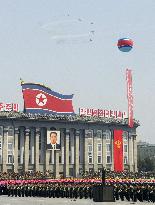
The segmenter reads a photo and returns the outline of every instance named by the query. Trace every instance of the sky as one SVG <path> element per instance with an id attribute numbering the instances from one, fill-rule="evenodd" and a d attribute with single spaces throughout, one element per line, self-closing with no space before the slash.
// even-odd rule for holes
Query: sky
<path id="1" fill-rule="evenodd" d="M 88 0 L 4 0 L 0 0 L 0 68 L 1 72 L 0 79 L 0 101 L 5 103 L 10 102 L 20 103 L 20 110 L 23 110 L 23 101 L 20 83 L 20 78 L 27 82 L 41 83 L 62 94 L 74 94 L 73 103 L 76 114 L 80 107 L 118 110 L 127 111 L 127 100 L 125 71 L 132 68 L 133 80 L 134 112 L 134 118 L 140 121 L 140 126 L 137 130 L 137 139 L 149 142 L 155 144 L 155 59 L 155 26 L 154 22 L 155 16 L 155 0 Z M 134 43 L 133 49 L 127 53 L 121 52 L 117 47 L 117 43 L 118 39 L 127 37 L 131 38 Z"/>

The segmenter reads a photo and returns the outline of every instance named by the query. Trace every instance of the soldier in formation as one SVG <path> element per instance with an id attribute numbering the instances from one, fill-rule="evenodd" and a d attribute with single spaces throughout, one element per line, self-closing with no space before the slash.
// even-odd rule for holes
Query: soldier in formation
<path id="1" fill-rule="evenodd" d="M 147 184 L 149 183 L 118 183 L 114 184 L 114 194 L 115 200 L 119 200 L 124 201 L 124 200 L 136 202 L 138 201 L 143 202 L 143 201 L 152 202 L 154 203 L 155 201 L 155 184 L 153 183 Z"/>
<path id="2" fill-rule="evenodd" d="M 93 197 L 93 187 L 96 183 L 71 183 L 65 182 L 67 183 L 45 183 L 19 184 L 15 184 L 1 185 L 0 188 L 0 194 L 3 195 L 8 195 L 8 197 L 40 197 L 59 198 L 68 198 L 75 199 L 79 198 L 80 199 L 85 198 L 85 199 L 89 198 L 92 199 Z M 135 201 L 140 201 L 155 202 L 155 184 L 153 183 L 132 183 L 126 182 L 121 183 L 119 182 L 117 183 L 109 183 L 105 185 L 110 186 L 114 186 L 114 196 L 115 200 L 130 201 L 137 202 Z"/>
<path id="3" fill-rule="evenodd" d="M 60 198 L 58 197 L 65 198 L 69 198 L 80 199 L 85 198 L 85 199 L 89 198 L 93 198 L 93 187 L 98 183 L 92 182 L 80 182 L 75 180 L 68 182 L 46 182 L 51 179 L 50 172 L 47 171 L 45 175 L 41 172 L 36 172 L 32 174 L 28 172 L 20 175 L 17 173 L 0 173 L 0 195 L 7 195 L 10 197 L 39 197 Z M 106 183 L 107 186 L 114 186 L 114 194 L 115 200 L 130 201 L 134 202 L 139 201 L 155 202 L 155 181 L 151 179 L 155 179 L 155 173 L 144 173 L 142 172 L 138 173 L 126 172 L 118 173 L 107 171 L 106 174 L 106 179 L 108 179 Z M 89 174 L 85 172 L 84 179 L 94 179 L 98 178 L 97 173 L 91 173 L 91 175 L 87 175 Z M 34 180 L 38 179 L 45 182 L 31 182 Z M 148 181 L 144 180 L 144 183 L 142 179 L 148 179 Z M 14 180 L 14 182 L 10 182 L 9 180 Z M 122 178 L 124 182 L 120 182 Z M 33 180 L 29 183 L 28 180 Z M 17 183 L 16 180 L 21 182 Z M 134 179 L 130 181 L 128 179 Z M 138 179 L 138 181 L 135 180 Z"/>
<path id="4" fill-rule="evenodd" d="M 85 198 L 85 199 L 94 197 L 93 196 L 93 186 L 90 184 L 81 184 L 61 183 L 45 183 L 41 184 L 37 183 L 39 184 L 15 184 L 9 185 L 7 186 L 5 194 L 6 194 L 10 197 L 14 197 L 12 196 L 19 197 L 40 197 L 59 198 L 75 198 L 73 199 L 81 198 L 79 199 Z"/>

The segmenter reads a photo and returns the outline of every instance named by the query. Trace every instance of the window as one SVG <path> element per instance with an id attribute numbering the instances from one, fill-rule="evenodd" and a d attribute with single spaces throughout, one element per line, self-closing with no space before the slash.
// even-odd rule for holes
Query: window
<path id="1" fill-rule="evenodd" d="M 93 148 L 92 144 L 89 144 L 88 147 L 88 163 L 90 164 L 94 163 L 92 162 L 93 160 L 92 161 L 93 152 Z"/>
<path id="2" fill-rule="evenodd" d="M 92 164 L 92 156 L 88 156 L 88 163 L 91 164 Z"/>
<path id="3" fill-rule="evenodd" d="M 126 143 L 124 146 L 124 152 L 128 152 L 128 145 Z"/>
<path id="4" fill-rule="evenodd" d="M 98 164 L 102 163 L 102 144 L 100 143 L 98 143 L 97 148 L 98 148 L 97 153 L 97 160 Z"/>
<path id="5" fill-rule="evenodd" d="M 123 140 L 126 141 L 128 140 L 128 132 L 124 131 L 123 134 Z"/>
<path id="6" fill-rule="evenodd" d="M 13 136 L 13 128 L 9 128 L 8 131 L 8 136 Z"/>
<path id="7" fill-rule="evenodd" d="M 8 129 L 10 130 L 10 133 L 8 133 L 7 142 L 7 163 L 9 164 L 13 163 L 13 156 L 14 142 L 14 138 L 12 134 L 11 136 L 11 131 L 13 131 L 13 129 L 12 128 Z"/>
<path id="8" fill-rule="evenodd" d="M 98 164 L 101 164 L 102 163 L 101 156 L 98 156 Z"/>
<path id="9" fill-rule="evenodd" d="M 8 156 L 8 160 L 7 163 L 9 164 L 13 163 L 13 143 L 8 143 L 8 148 L 7 152 Z M 10 148 L 10 149 L 9 150 L 9 148 Z"/>
<path id="10" fill-rule="evenodd" d="M 109 152 L 111 151 L 111 145 L 110 144 L 106 144 L 106 151 Z"/>
<path id="11" fill-rule="evenodd" d="M 59 163 L 63 163 L 61 161 L 61 156 L 59 156 Z"/>
<path id="12" fill-rule="evenodd" d="M 0 150 L 2 150 L 2 141 L 0 141 Z"/>
<path id="13" fill-rule="evenodd" d="M 106 136 L 106 140 L 110 140 L 111 139 L 110 134 L 107 133 Z"/>
<path id="14" fill-rule="evenodd" d="M 13 155 L 13 151 L 12 150 L 8 150 L 8 155 Z"/>
<path id="15" fill-rule="evenodd" d="M 83 169 L 81 168 L 79 168 L 79 174 L 81 175 L 83 173 Z"/>
<path id="16" fill-rule="evenodd" d="M 100 151 L 101 153 L 102 149 L 102 144 L 100 142 L 98 145 L 98 151 Z"/>
<path id="17" fill-rule="evenodd" d="M 128 162 L 127 156 L 124 156 L 124 164 L 127 164 Z"/>
<path id="18" fill-rule="evenodd" d="M 103 132 L 103 135 L 106 140 L 110 140 L 111 138 L 111 134 L 110 130 L 107 130 Z"/>
<path id="19" fill-rule="evenodd" d="M 13 155 L 8 155 L 8 163 L 11 164 L 13 163 Z"/>
<path id="20" fill-rule="evenodd" d="M 69 175 L 72 176 L 73 176 L 73 168 L 69 168 Z"/>
<path id="21" fill-rule="evenodd" d="M 111 156 L 107 156 L 107 164 L 110 163 L 111 163 Z"/>
<path id="22" fill-rule="evenodd" d="M 93 131 L 92 130 L 88 130 L 86 133 L 87 138 L 92 138 L 93 136 Z"/>
<path id="23" fill-rule="evenodd" d="M 92 145 L 88 145 L 88 152 L 92 152 Z"/>
<path id="24" fill-rule="evenodd" d="M 102 137 L 102 131 L 98 130 L 97 133 L 97 138 L 101 139 Z"/>
<path id="25" fill-rule="evenodd" d="M 88 152 L 88 156 L 92 156 L 92 152 Z"/>

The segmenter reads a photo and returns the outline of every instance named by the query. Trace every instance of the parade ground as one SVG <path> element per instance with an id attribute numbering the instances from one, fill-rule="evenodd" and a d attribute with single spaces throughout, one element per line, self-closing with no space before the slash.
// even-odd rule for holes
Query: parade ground
<path id="1" fill-rule="evenodd" d="M 79 199 L 75 200 L 73 199 L 55 198 L 54 199 L 48 198 L 44 198 L 34 197 L 36 198 L 30 197 L 20 197 L 22 198 L 16 197 L 9 197 L 9 198 L 6 196 L 0 196 L 0 205 L 53 205 L 51 204 L 56 205 L 66 204 L 69 205 L 102 205 L 120 205 L 120 204 L 124 205 L 135 204 L 151 204 L 153 203 L 145 202 L 137 202 L 135 203 L 131 201 L 132 202 L 124 201 L 119 201 L 121 200 L 114 202 L 94 202 L 93 200 L 87 199 Z"/>

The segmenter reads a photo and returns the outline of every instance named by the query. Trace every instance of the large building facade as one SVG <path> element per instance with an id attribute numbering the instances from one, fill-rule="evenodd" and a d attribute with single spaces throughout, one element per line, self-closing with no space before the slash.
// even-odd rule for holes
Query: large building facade
<path id="1" fill-rule="evenodd" d="M 62 175 L 65 177 L 79 177 L 82 172 L 98 172 L 104 167 L 107 169 L 114 170 L 113 133 L 115 129 L 119 129 L 123 130 L 123 163 L 124 169 L 132 171 L 137 171 L 137 153 L 136 132 L 136 128 L 140 125 L 135 119 L 133 128 L 128 128 L 128 119 L 101 118 L 97 117 L 67 116 L 45 115 L 44 116 L 27 114 L 16 112 L 0 112 L 0 172 L 8 172 L 37 171 L 46 172 L 48 169 L 56 177 Z M 46 150 L 47 136 L 47 130 L 59 130 L 60 134 L 61 150 Z"/>
<path id="2" fill-rule="evenodd" d="M 137 141 L 137 159 L 139 167 L 139 169 L 143 170 L 144 171 L 150 171 L 155 170 L 155 144 L 146 143 L 146 142 L 139 141 L 138 143 Z M 147 168 L 145 165 L 147 162 L 148 159 L 151 164 L 151 167 L 148 166 L 150 166 L 149 163 Z M 152 168 L 151 169 L 151 170 L 148 169 Z"/>

